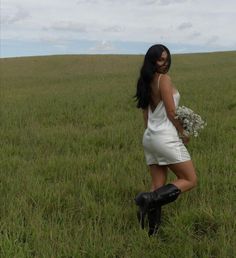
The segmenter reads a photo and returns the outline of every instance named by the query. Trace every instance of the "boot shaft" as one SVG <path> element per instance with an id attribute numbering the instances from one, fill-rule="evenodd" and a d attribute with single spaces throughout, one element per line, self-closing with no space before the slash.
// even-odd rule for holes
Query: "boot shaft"
<path id="1" fill-rule="evenodd" d="M 153 192 L 143 192 L 138 194 L 135 198 L 136 206 L 137 204 L 144 215 L 149 209 L 150 209 L 158 207 L 172 202 L 176 200 L 181 192 L 182 191 L 173 184 L 168 184 L 159 188 Z"/>
<path id="2" fill-rule="evenodd" d="M 181 192 L 182 191 L 173 184 L 168 184 L 159 188 L 153 192 L 151 192 L 151 196 L 152 202 L 151 200 L 150 207 L 152 207 L 161 206 L 172 202 L 176 200 L 180 194 Z"/>

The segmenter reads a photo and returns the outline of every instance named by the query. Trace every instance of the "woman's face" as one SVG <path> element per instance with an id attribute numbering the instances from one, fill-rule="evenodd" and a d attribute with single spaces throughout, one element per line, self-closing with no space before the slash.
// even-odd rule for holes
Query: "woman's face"
<path id="1" fill-rule="evenodd" d="M 168 71 L 168 55 L 166 51 L 163 51 L 159 59 L 156 61 L 158 69 L 158 72 L 165 73 Z"/>

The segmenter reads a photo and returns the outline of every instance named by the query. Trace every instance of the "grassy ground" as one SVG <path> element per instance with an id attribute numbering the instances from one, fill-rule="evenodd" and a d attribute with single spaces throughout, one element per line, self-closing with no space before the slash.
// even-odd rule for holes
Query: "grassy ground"
<path id="1" fill-rule="evenodd" d="M 235 207 L 236 173 L 235 157 L 236 149 L 236 80 L 235 76 L 236 52 L 223 53 L 174 55 L 170 74 L 174 83 L 181 95 L 180 105 L 188 106 L 201 115 L 209 124 L 198 139 L 192 139 L 188 147 L 198 174 L 198 187 L 192 191 L 185 193 L 175 202 L 163 208 L 163 222 L 157 236 L 149 239 L 146 231 L 140 229 L 136 219 L 136 208 L 132 199 L 138 192 L 150 190 L 150 176 L 145 161 L 141 143 L 144 127 L 141 111 L 136 108 L 133 100 L 139 69 L 143 60 L 143 56 L 58 56 L 0 59 L 1 70 L 0 115 L 0 257 L 46 257 L 131 258 L 145 257 L 176 258 L 222 258 L 235 257 L 236 233 Z M 170 173 L 169 182 L 175 177 Z"/>

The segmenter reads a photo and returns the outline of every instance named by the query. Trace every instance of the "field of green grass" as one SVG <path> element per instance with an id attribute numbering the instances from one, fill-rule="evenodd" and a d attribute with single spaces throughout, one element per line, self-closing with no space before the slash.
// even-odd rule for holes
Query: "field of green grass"
<path id="1" fill-rule="evenodd" d="M 44 258 L 153 258 L 232 258 L 236 257 L 236 114 L 236 52 L 218 53 L 174 55 L 170 75 L 181 96 L 180 105 L 186 105 L 201 115 L 208 124 L 197 139 L 191 139 L 188 147 L 198 175 L 198 187 L 181 195 L 176 202 L 163 207 L 163 220 L 157 236 L 149 238 L 146 230 L 140 229 L 136 217 L 136 207 L 133 199 L 138 192 L 150 190 L 151 178 L 145 162 L 142 146 L 144 123 L 141 110 L 137 109 L 133 97 L 135 93 L 138 74 L 143 60 L 143 56 L 72 56 L 59 56 L 16 58 L 0 58 L 0 258 L 26 258 L 31 257 Z M 176 177 L 170 172 L 168 182 Z"/>

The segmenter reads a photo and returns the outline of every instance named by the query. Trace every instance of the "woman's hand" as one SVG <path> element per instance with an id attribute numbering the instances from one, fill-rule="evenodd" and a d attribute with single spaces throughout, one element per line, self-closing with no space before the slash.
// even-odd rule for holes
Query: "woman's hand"
<path id="1" fill-rule="evenodd" d="M 185 145 L 189 143 L 190 139 L 190 136 L 185 135 L 181 137 L 182 140 Z"/>
<path id="2" fill-rule="evenodd" d="M 179 136 L 182 140 L 185 145 L 188 144 L 190 140 L 190 137 L 184 130 Z"/>

